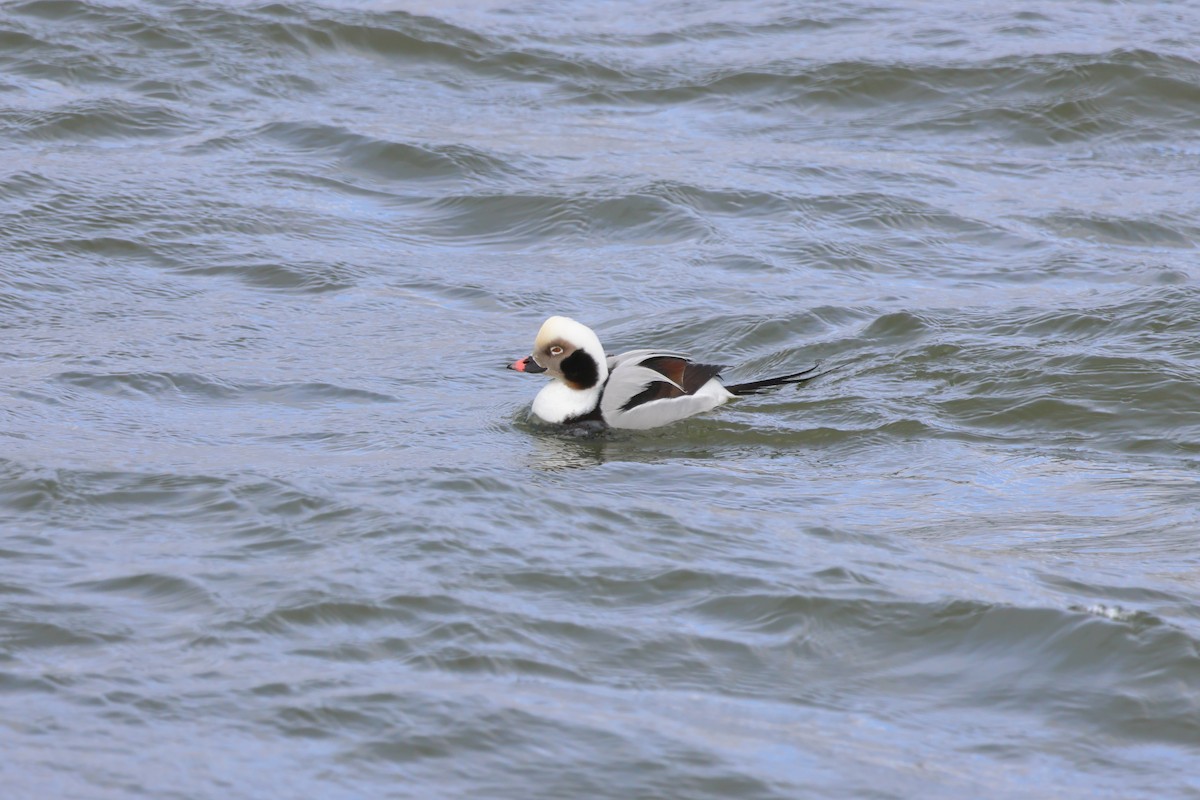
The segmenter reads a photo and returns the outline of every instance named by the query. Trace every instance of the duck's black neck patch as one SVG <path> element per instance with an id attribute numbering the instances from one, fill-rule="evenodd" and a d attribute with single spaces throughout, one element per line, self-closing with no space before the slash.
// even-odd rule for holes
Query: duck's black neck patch
<path id="1" fill-rule="evenodd" d="M 599 377 L 598 363 L 583 349 L 579 349 L 561 362 L 561 370 L 565 379 L 573 388 L 582 389 L 590 389 L 598 383 Z"/>

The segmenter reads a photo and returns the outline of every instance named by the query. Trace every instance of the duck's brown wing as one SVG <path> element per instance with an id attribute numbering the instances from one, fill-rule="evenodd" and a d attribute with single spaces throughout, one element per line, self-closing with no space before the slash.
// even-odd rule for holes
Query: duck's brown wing
<path id="1" fill-rule="evenodd" d="M 709 382 L 721 372 L 723 366 L 695 363 L 678 354 L 649 351 L 619 355 L 606 384 L 601 402 L 601 409 L 606 421 L 614 427 L 647 428 L 668 424 L 715 407 L 732 396 L 718 385 L 708 386 Z"/>

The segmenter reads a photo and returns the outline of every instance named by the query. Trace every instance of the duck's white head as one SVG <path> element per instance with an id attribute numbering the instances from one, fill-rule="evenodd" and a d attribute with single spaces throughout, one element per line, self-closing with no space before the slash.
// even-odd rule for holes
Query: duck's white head
<path id="1" fill-rule="evenodd" d="M 596 334 L 588 327 L 572 319 L 562 316 L 552 316 L 543 323 L 536 337 L 532 354 L 526 358 L 513 363 L 510 368 L 520 371 L 533 373 L 542 372 L 563 382 L 572 389 L 586 391 L 598 386 L 608 377 L 607 363 L 603 348 Z"/>

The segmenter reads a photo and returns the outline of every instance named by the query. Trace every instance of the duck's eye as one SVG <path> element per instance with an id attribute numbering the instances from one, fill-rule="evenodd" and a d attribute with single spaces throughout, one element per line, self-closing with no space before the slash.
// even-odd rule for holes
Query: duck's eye
<path id="1" fill-rule="evenodd" d="M 561 355 L 564 351 L 563 347 L 556 345 L 551 346 L 549 351 L 552 356 L 557 356 Z"/>

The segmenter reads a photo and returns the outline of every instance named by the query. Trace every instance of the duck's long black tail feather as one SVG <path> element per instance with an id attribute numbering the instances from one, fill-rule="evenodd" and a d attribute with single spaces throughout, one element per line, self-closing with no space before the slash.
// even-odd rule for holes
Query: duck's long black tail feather
<path id="1" fill-rule="evenodd" d="M 758 394 L 765 390 L 784 385 L 800 384 L 827 373 L 816 373 L 820 365 L 819 363 L 805 370 L 781 376 L 737 384 L 724 386 L 728 391 L 737 396 L 744 396 Z"/>

